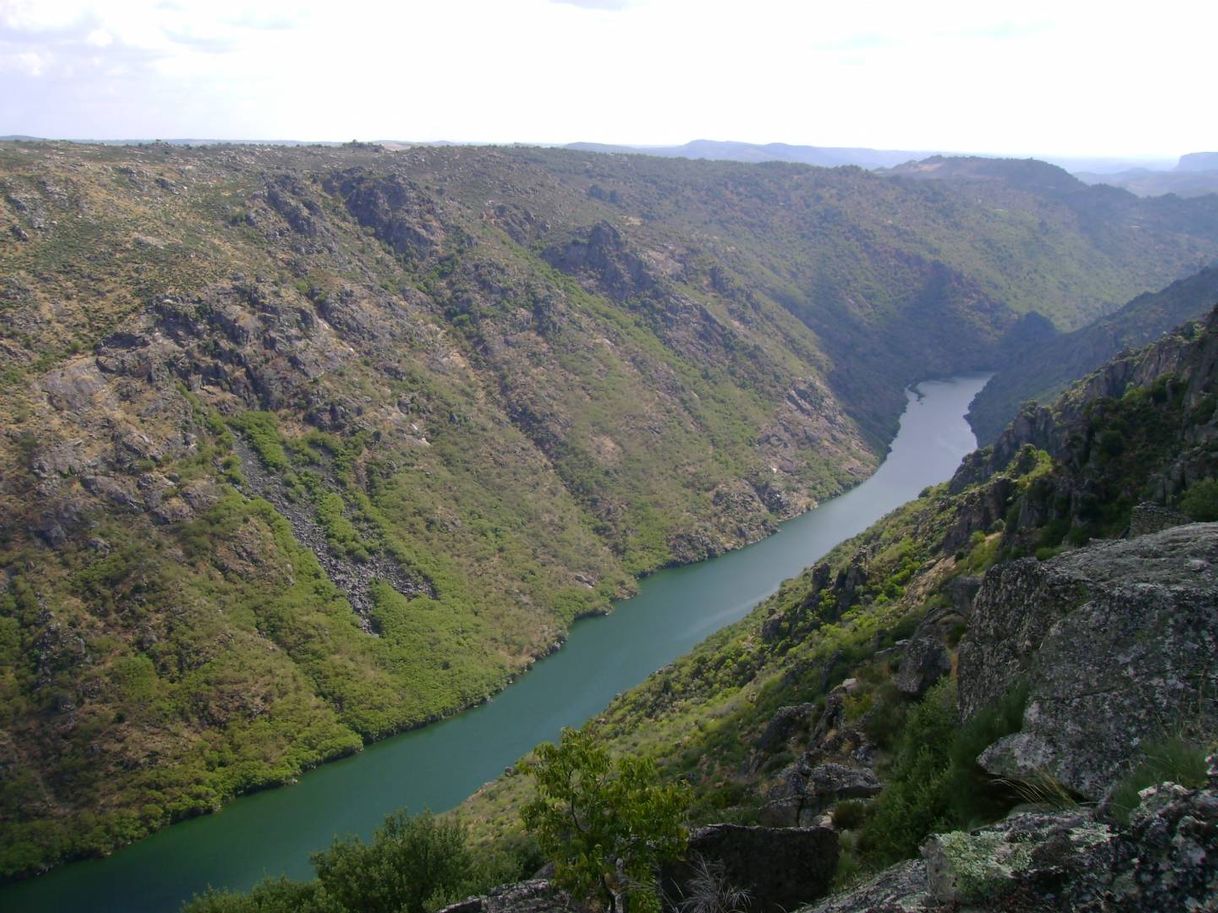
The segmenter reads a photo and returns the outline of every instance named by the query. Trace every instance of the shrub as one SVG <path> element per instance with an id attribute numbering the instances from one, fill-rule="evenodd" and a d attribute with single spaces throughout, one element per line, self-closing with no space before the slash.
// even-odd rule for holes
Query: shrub
<path id="1" fill-rule="evenodd" d="M 1212 479 L 1204 479 L 1191 486 L 1182 497 L 1179 503 L 1180 508 L 1192 519 L 1199 522 L 1207 522 L 1218 521 L 1218 480 Z"/>
<path id="2" fill-rule="evenodd" d="M 1020 728 L 1027 695 L 1025 687 L 1014 687 L 1006 696 L 962 725 L 957 722 L 955 683 L 947 679 L 934 687 L 909 713 L 887 776 L 888 786 L 875 801 L 861 831 L 859 846 L 863 856 L 869 863 L 888 864 L 915 854 L 921 841 L 931 833 L 995 819 L 1015 804 L 1017 798 L 1006 785 L 987 776 L 975 762 L 979 754 L 997 739 Z"/>
<path id="3" fill-rule="evenodd" d="M 303 883 L 292 882 L 282 878 L 263 881 L 246 894 L 210 889 L 184 905 L 181 913 L 338 913 L 342 910 L 324 891 L 317 882 Z"/>
<path id="4" fill-rule="evenodd" d="M 864 823 L 866 816 L 866 804 L 858 800 L 848 800 L 837 803 L 832 810 L 832 819 L 834 828 L 838 830 L 856 830 Z"/>
<path id="5" fill-rule="evenodd" d="M 535 846 L 524 841 L 506 842 L 480 850 L 476 859 L 468 845 L 464 828 L 456 821 L 436 818 L 427 813 L 414 818 L 400 813 L 389 816 L 368 844 L 356 838 L 336 840 L 330 848 L 311 857 L 319 878 L 302 884 L 281 879 L 267 879 L 247 894 L 210 890 L 186 904 L 182 913 L 427 913 L 454 900 L 485 891 L 494 886 L 526 877 L 540 865 Z"/>
<path id="6" fill-rule="evenodd" d="M 1139 791 L 1164 782 L 1172 782 L 1190 788 L 1200 788 L 1206 784 L 1206 761 L 1207 749 L 1195 742 L 1180 738 L 1171 738 L 1149 744 L 1145 750 L 1142 762 L 1122 780 L 1113 792 L 1109 802 L 1109 811 L 1119 822 L 1126 823 L 1140 802 Z"/>
<path id="7" fill-rule="evenodd" d="M 336 840 L 330 849 L 314 855 L 313 860 L 322 888 L 344 908 L 365 913 L 424 913 L 454 896 L 467 879 L 473 862 L 463 830 L 458 823 L 439 821 L 429 813 L 414 817 L 399 813 L 388 818 L 368 845 L 358 839 Z"/>

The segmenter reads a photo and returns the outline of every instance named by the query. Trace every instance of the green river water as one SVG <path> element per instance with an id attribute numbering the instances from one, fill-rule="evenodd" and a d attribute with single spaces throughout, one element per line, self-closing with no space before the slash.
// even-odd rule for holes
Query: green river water
<path id="1" fill-rule="evenodd" d="M 987 377 L 978 375 L 921 383 L 911 395 L 886 461 L 872 477 L 848 493 L 782 525 L 780 532 L 751 546 L 696 565 L 662 571 L 641 581 L 638 595 L 617 605 L 613 614 L 576 623 L 565 646 L 489 702 L 449 720 L 382 741 L 349 758 L 329 763 L 303 776 L 297 784 L 240 798 L 217 814 L 181 822 L 107 858 L 70 864 L 39 878 L 0 889 L 0 911 L 7 913 L 168 913 L 209 885 L 244 890 L 267 875 L 309 876 L 308 854 L 329 845 L 334 834 L 368 834 L 396 809 L 444 811 L 456 805 L 543 740 L 554 740 L 563 726 L 578 725 L 602 709 L 617 693 L 632 687 L 718 629 L 737 620 L 789 578 L 926 487 L 947 479 L 976 442 L 962 416 Z"/>

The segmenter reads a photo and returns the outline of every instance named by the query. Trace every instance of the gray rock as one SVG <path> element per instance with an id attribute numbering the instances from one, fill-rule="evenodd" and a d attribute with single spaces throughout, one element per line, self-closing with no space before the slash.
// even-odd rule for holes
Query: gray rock
<path id="1" fill-rule="evenodd" d="M 574 902 L 569 895 L 545 879 L 535 879 L 527 881 L 502 885 L 491 890 L 485 895 L 472 897 L 443 908 L 437 913 L 579 913 L 582 908 Z"/>
<path id="2" fill-rule="evenodd" d="M 837 833 L 828 828 L 773 828 L 718 824 L 698 830 L 691 835 L 686 861 L 666 866 L 662 874 L 663 895 L 670 904 L 687 895 L 697 870 L 693 860 L 700 857 L 709 863 L 720 865 L 726 882 L 749 893 L 749 913 L 779 913 L 823 896 L 828 890 L 837 864 L 839 848 Z"/>
<path id="3" fill-rule="evenodd" d="M 952 608 L 965 619 L 971 615 L 973 602 L 980 588 L 982 579 L 975 576 L 958 576 L 950 580 L 943 586 L 942 591 L 950 600 Z"/>
<path id="4" fill-rule="evenodd" d="M 892 913 L 912 913 L 928 909 L 926 863 L 919 859 L 897 864 L 868 879 L 805 910 L 805 913 L 860 913 L 860 911 Z"/>
<path id="5" fill-rule="evenodd" d="M 1177 526 L 1189 524 L 1191 520 L 1187 515 L 1180 511 L 1169 508 L 1150 502 L 1138 503 L 1132 510 L 1127 538 L 1133 538 Z"/>
<path id="6" fill-rule="evenodd" d="M 878 794 L 883 787 L 872 770 L 833 763 L 819 764 L 809 771 L 807 777 L 807 793 L 824 807 L 839 800 L 854 798 L 869 798 Z"/>
<path id="7" fill-rule="evenodd" d="M 1027 559 L 992 568 L 979 592 L 969 630 L 960 648 L 958 667 L 960 710 L 966 720 L 1022 681 L 1029 690 L 1022 731 L 993 744 L 980 758 L 985 769 L 999 776 L 1024 778 L 1049 774 L 1083 797 L 1099 800 L 1137 760 L 1142 742 L 1171 733 L 1182 725 L 1202 723 L 1214 714 L 1212 694 L 1218 693 L 1218 582 L 1212 569 L 1218 561 L 1218 524 L 1191 524 L 1124 541 L 1100 543 L 1042 563 Z"/>
<path id="8" fill-rule="evenodd" d="M 783 770 L 776 786 L 771 790 L 765 811 L 765 822 L 781 826 L 802 826 L 815 822 L 824 811 L 840 800 L 855 798 L 870 798 L 881 793 L 882 785 L 875 773 L 869 769 L 834 763 L 824 763 L 813 766 L 806 756 Z"/>
<path id="9" fill-rule="evenodd" d="M 933 636 L 924 636 L 913 639 L 905 646 L 899 669 L 892 677 L 893 684 L 898 690 L 907 695 L 920 696 L 944 676 L 951 672 L 951 659 L 943 643 Z"/>
<path id="10" fill-rule="evenodd" d="M 81 358 L 62 367 L 47 372 L 40 380 L 40 384 L 50 403 L 56 410 L 66 413 L 79 413 L 91 406 L 93 400 L 106 386 L 105 379 L 91 358 Z"/>
<path id="11" fill-rule="evenodd" d="M 858 886 L 804 911 L 810 913 L 939 913 L 966 909 L 975 913 L 1036 913 L 1059 910 L 1074 913 L 1166 913 L 1170 911 L 1215 911 L 1218 907 L 1218 793 L 1211 789 L 1190 791 L 1170 783 L 1143 791 L 1143 800 L 1126 828 L 1102 821 L 1086 811 L 1018 815 L 984 829 L 933 836 L 923 847 L 924 860 L 901 863 Z"/>

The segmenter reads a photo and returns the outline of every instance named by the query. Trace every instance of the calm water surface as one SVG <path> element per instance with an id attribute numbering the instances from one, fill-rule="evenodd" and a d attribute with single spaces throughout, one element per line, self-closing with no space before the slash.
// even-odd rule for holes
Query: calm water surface
<path id="1" fill-rule="evenodd" d="M 929 485 L 947 479 L 976 442 L 962 415 L 987 378 L 979 375 L 923 383 L 912 393 L 888 457 L 874 476 L 850 492 L 782 525 L 780 532 L 759 543 L 700 564 L 661 572 L 641 581 L 638 596 L 618 604 L 613 615 L 577 622 L 564 649 L 543 661 L 490 702 L 447 721 L 376 743 L 357 755 L 324 766 L 303 776 L 297 784 L 238 799 L 219 813 L 180 823 L 108 858 L 71 864 L 38 879 L 0 890 L 0 909 L 8 913 L 84 913 L 168 913 L 209 885 L 243 890 L 268 875 L 311 876 L 307 855 L 329 845 L 334 834 L 368 834 L 396 809 L 443 811 L 452 808 L 543 740 L 554 740 L 563 726 L 578 725 L 602 709 L 616 694 L 635 685 L 721 627 L 739 619 L 780 584 Z"/>

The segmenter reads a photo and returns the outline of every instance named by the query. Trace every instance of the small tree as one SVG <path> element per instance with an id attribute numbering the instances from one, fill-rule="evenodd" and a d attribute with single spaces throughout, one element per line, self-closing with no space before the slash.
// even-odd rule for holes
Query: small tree
<path id="1" fill-rule="evenodd" d="M 555 880 L 574 894 L 613 913 L 627 913 L 627 900 L 635 901 L 636 911 L 658 909 L 656 874 L 661 863 L 681 857 L 687 842 L 685 819 L 688 795 L 683 785 L 661 785 L 654 762 L 639 758 L 610 759 L 609 752 L 588 733 L 568 728 L 562 731 L 559 745 L 545 743 L 537 749 L 535 762 L 521 764 L 535 779 L 538 795 L 521 810 L 526 829 L 535 837 L 543 853 L 555 864 Z"/>
<path id="2" fill-rule="evenodd" d="M 324 891 L 344 909 L 364 913 L 423 913 L 457 897 L 469 876 L 472 863 L 463 828 L 458 823 L 438 820 L 428 813 L 413 818 L 403 812 L 388 817 L 369 845 L 358 839 L 336 840 L 329 849 L 315 855 L 312 860 Z"/>

